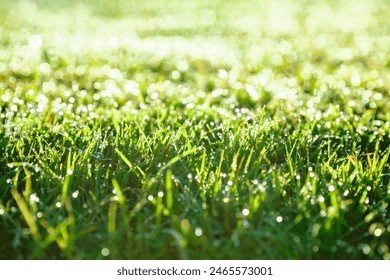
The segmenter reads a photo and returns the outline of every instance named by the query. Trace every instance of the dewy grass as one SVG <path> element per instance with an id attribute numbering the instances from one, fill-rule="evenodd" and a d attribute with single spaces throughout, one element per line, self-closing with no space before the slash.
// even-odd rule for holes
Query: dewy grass
<path id="1" fill-rule="evenodd" d="M 390 84 L 388 20 L 385 12 L 389 5 L 386 1 L 349 1 L 337 5 L 332 1 L 313 2 L 303 1 L 198 1 L 158 0 L 150 4 L 146 1 L 118 1 L 91 6 L 88 1 L 1 1 L 0 53 L 0 259 L 390 259 L 390 161 Z"/>

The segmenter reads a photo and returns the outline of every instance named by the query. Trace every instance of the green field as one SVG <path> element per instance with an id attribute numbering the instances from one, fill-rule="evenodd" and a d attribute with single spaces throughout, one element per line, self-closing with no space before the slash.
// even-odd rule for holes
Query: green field
<path id="1" fill-rule="evenodd" d="M 389 19 L 390 1 L 334 1 L 283 0 L 277 1 L 205 1 L 153 0 L 147 1 L 51 1 L 45 0 L 21 1 L 1 0 L 0 8 L 0 259 L 379 259 L 390 260 L 390 23 Z"/>

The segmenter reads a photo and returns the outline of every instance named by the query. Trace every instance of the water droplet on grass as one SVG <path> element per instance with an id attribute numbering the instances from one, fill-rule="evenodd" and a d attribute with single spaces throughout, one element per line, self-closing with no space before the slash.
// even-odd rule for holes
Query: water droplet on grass
<path id="1" fill-rule="evenodd" d="M 242 213 L 244 216 L 248 216 L 250 212 L 248 209 L 244 209 L 243 208 Z"/>
<path id="2" fill-rule="evenodd" d="M 202 236 L 203 232 L 203 230 L 199 227 L 198 226 L 195 230 L 195 235 L 198 237 Z"/>
<path id="3" fill-rule="evenodd" d="M 101 250 L 101 254 L 106 257 L 107 256 L 110 254 L 110 250 L 108 248 L 104 248 Z"/>
<path id="4" fill-rule="evenodd" d="M 382 94 L 380 93 L 375 93 L 373 96 L 373 98 L 377 101 L 381 100 L 382 98 Z"/>
<path id="5" fill-rule="evenodd" d="M 38 196 L 34 193 L 35 194 L 31 194 L 30 197 L 30 201 L 33 202 L 37 202 L 37 204 L 40 200 Z"/>
<path id="6" fill-rule="evenodd" d="M 378 228 L 376 230 L 375 228 L 374 234 L 377 238 L 378 237 L 382 234 L 382 230 Z"/>
<path id="7" fill-rule="evenodd" d="M 28 45 L 32 48 L 36 48 L 36 49 L 41 47 L 43 40 L 42 42 L 42 37 L 38 35 L 33 35 L 29 37 L 28 41 Z"/>
<path id="8" fill-rule="evenodd" d="M 361 82 L 361 80 L 360 76 L 356 75 L 352 77 L 351 80 L 351 84 L 356 87 L 357 86 L 359 86 Z"/>
<path id="9" fill-rule="evenodd" d="M 371 251 L 371 249 L 369 245 L 365 244 L 362 248 L 363 253 L 366 255 L 368 255 Z"/>
<path id="10" fill-rule="evenodd" d="M 179 71 L 175 70 L 173 71 L 172 71 L 170 75 L 172 76 L 170 77 L 174 80 L 176 80 L 180 79 L 181 75 Z"/>

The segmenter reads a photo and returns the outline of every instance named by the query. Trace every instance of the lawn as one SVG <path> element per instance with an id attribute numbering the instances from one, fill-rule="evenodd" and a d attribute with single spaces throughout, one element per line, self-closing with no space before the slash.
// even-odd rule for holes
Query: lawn
<path id="1" fill-rule="evenodd" d="M 1 0 L 0 8 L 0 259 L 390 259 L 390 40 L 389 1 L 303 1 L 253 1 L 191 1 L 169 0 L 141 1 L 108 0 L 56 1 L 41 0 L 23 1 Z"/>

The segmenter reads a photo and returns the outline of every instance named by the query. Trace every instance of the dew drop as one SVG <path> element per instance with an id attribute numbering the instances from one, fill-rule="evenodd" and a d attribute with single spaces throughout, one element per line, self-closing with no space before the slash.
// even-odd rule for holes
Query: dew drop
<path id="1" fill-rule="evenodd" d="M 375 228 L 374 234 L 377 238 L 378 237 L 382 234 L 382 230 L 378 228 L 376 230 Z"/>
<path id="2" fill-rule="evenodd" d="M 371 251 L 371 249 L 369 245 L 365 244 L 362 249 L 362 250 L 365 255 L 368 255 Z"/>
<path id="3" fill-rule="evenodd" d="M 110 254 L 110 250 L 108 248 L 104 248 L 101 250 L 101 254 L 106 257 L 107 256 Z"/>
<path id="4" fill-rule="evenodd" d="M 175 70 L 171 72 L 171 77 L 173 80 L 177 80 L 180 79 L 181 74 L 180 73 L 179 71 Z"/>
<path id="5" fill-rule="evenodd" d="M 38 35 L 33 35 L 29 37 L 28 41 L 28 45 L 32 48 L 36 48 L 36 49 L 41 47 L 42 43 L 42 37 Z"/>
<path id="6" fill-rule="evenodd" d="M 30 197 L 30 201 L 33 202 L 39 202 L 40 200 L 38 196 L 34 193 L 35 194 L 31 194 Z"/>
<path id="7" fill-rule="evenodd" d="M 202 236 L 203 232 L 203 230 L 199 227 L 198 226 L 195 230 L 195 235 L 198 237 Z"/>

